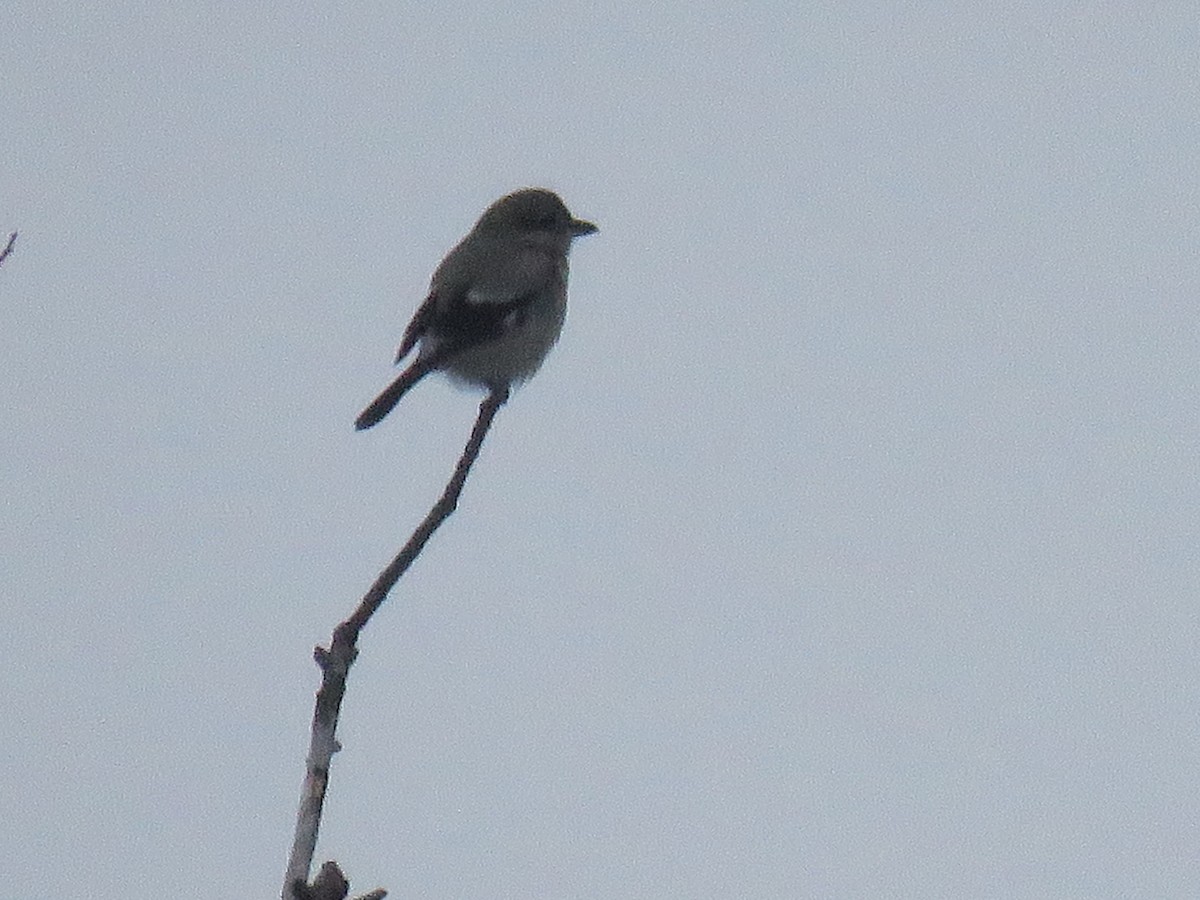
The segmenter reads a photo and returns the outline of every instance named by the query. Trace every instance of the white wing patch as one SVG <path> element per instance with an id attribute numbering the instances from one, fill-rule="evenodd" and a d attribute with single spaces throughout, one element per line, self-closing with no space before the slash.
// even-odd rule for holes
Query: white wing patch
<path id="1" fill-rule="evenodd" d="M 487 305 L 508 303 L 516 299 L 517 295 L 510 291 L 485 290 L 474 286 L 466 292 L 464 296 L 466 303 L 473 305 Z"/>

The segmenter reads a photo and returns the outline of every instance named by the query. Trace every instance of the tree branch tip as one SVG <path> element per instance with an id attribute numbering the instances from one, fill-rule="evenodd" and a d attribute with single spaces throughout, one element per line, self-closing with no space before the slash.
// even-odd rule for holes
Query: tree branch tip
<path id="1" fill-rule="evenodd" d="M 0 265 L 12 253 L 16 240 L 18 236 L 18 232 L 14 230 L 9 236 L 6 244 L 2 250 L 0 250 Z"/>

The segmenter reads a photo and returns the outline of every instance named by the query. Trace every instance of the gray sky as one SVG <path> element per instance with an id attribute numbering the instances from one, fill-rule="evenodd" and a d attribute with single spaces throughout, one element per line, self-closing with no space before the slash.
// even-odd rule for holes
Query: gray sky
<path id="1" fill-rule="evenodd" d="M 2 637 L 0 852 L 12 897 L 275 896 L 290 841 L 317 672 L 310 659 L 434 500 L 469 430 L 478 398 L 438 380 L 422 385 L 379 429 L 356 435 L 352 419 L 391 376 L 390 357 L 435 265 L 492 198 L 526 184 L 550 186 L 603 230 L 575 246 L 568 327 L 545 369 L 501 414 L 459 508 L 363 636 L 346 703 L 319 859 L 337 858 L 360 891 L 381 883 L 403 898 L 1190 897 L 1200 894 L 1198 504 L 1200 28 L 1193 3 L 1043 4 L 1001 14 L 990 4 L 406 4 L 65 4 L 17 2 L 3 10 L 0 230 L 22 233 L 0 276 Z"/>

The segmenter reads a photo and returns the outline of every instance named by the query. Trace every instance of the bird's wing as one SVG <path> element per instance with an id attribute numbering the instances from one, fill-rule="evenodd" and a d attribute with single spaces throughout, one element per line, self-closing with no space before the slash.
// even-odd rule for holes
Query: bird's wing
<path id="1" fill-rule="evenodd" d="M 395 359 L 397 364 L 408 355 L 423 337 L 432 337 L 448 351 L 454 352 L 501 337 L 510 329 L 523 321 L 522 312 L 536 299 L 537 291 L 529 291 L 520 294 L 504 293 L 486 293 L 476 290 L 452 292 L 432 292 L 417 310 L 405 331 Z"/>
<path id="2" fill-rule="evenodd" d="M 537 291 L 527 290 L 517 293 L 510 291 L 486 291 L 474 288 L 446 300 L 439 310 L 435 329 L 439 336 L 458 347 L 466 348 L 498 338 L 523 320 L 523 312 L 536 299 Z"/>
<path id="3" fill-rule="evenodd" d="M 431 337 L 447 352 L 453 352 L 498 338 L 523 321 L 523 312 L 544 290 L 553 275 L 553 261 L 541 252 L 498 252 L 492 244 L 477 242 L 461 244 L 446 257 L 432 279 L 430 292 L 407 327 L 397 355 L 397 362 L 409 353 L 423 337 Z"/>
<path id="4" fill-rule="evenodd" d="M 438 299 L 435 291 L 431 291 L 416 312 L 406 328 L 395 359 L 397 365 L 413 349 L 418 341 L 428 330 L 437 313 Z"/>

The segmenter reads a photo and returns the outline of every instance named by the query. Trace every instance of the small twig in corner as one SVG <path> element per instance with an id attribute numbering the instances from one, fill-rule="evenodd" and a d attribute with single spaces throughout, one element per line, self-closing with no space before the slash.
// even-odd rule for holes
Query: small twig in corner
<path id="1" fill-rule="evenodd" d="M 3 250 L 0 253 L 0 264 L 1 266 L 13 250 L 18 233 L 15 231 L 9 235 L 7 243 Z"/>

